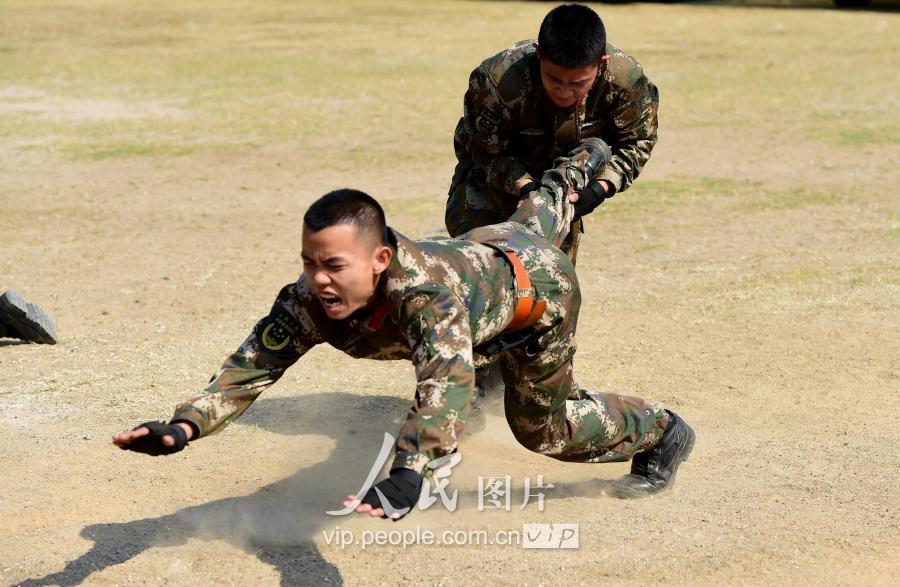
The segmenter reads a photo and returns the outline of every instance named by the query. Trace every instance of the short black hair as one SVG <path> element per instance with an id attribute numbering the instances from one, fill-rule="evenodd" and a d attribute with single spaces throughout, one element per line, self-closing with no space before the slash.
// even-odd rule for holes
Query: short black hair
<path id="1" fill-rule="evenodd" d="M 328 193 L 321 197 L 310 206 L 306 212 L 303 219 L 304 227 L 313 232 L 318 232 L 327 227 L 342 224 L 351 224 L 371 238 L 374 243 L 386 246 L 390 244 L 384 211 L 380 204 L 373 198 L 364 192 L 353 189 L 340 189 Z"/>
<path id="2" fill-rule="evenodd" d="M 559 66 L 571 68 L 581 68 L 598 63 L 606 51 L 606 32 L 602 21 L 597 13 L 587 6 L 576 4 L 565 4 L 552 9 L 545 17 L 541 25 L 538 38 L 538 44 L 542 56 Z"/>

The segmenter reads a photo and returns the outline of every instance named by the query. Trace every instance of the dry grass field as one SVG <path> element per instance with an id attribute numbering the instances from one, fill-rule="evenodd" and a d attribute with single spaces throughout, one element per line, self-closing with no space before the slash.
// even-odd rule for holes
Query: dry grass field
<path id="1" fill-rule="evenodd" d="M 312 199 L 339 186 L 364 188 L 385 203 L 390 224 L 412 237 L 440 234 L 453 160 L 451 139 L 469 72 L 481 59 L 535 33 L 550 4 L 537 2 L 263 1 L 116 2 L 111 0 L 4 0 L 0 5 L 0 287 L 14 288 L 52 313 L 62 339 L 56 347 L 0 342 L 0 584 L 476 584 L 900 585 L 900 178 L 900 11 L 837 11 L 821 3 L 596 4 L 613 44 L 638 58 L 661 90 L 660 141 L 641 179 L 589 217 L 578 266 L 584 297 L 576 371 L 582 386 L 649 396 L 674 408 L 697 429 L 698 445 L 671 492 L 651 499 L 624 502 L 604 495 L 604 484 L 627 471 L 627 464 L 581 465 L 554 462 L 517 446 L 500 414 L 490 417 L 487 431 L 466 440 L 451 484 L 459 490 L 459 508 L 415 512 L 399 523 L 324 515 L 363 482 L 384 432 L 394 432 L 412 396 L 414 376 L 408 363 L 356 361 L 322 347 L 311 352 L 229 429 L 166 459 L 126 453 L 109 444 L 110 434 L 146 420 L 168 417 L 175 403 L 197 392 L 268 307 L 280 287 L 299 275 L 300 218 Z M 501 545 L 339 545 L 327 539 L 330 531 L 521 531 L 523 523 L 579 523 L 579 550 L 533 550 Z M 477 477 L 506 475 L 514 482 L 512 510 L 476 510 Z M 543 513 L 533 503 L 520 510 L 524 477 L 552 483 Z"/>

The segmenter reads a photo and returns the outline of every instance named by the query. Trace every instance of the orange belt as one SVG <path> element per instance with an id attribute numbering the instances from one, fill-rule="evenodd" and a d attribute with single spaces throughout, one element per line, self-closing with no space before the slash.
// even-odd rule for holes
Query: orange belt
<path id="1" fill-rule="evenodd" d="M 535 324 L 542 316 L 546 307 L 546 301 L 542 300 L 535 303 L 535 292 L 529 275 L 524 265 L 515 252 L 498 249 L 507 259 L 513 268 L 516 289 L 515 293 L 516 303 L 513 319 L 504 331 L 510 332 L 527 328 Z"/>

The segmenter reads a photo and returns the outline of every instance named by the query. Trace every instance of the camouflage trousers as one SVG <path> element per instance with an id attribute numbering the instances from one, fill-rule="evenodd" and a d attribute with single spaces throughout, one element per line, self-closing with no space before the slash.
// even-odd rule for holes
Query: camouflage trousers
<path id="1" fill-rule="evenodd" d="M 573 358 L 576 350 L 575 333 L 581 301 L 580 291 L 574 267 L 561 250 L 546 243 L 519 251 L 538 297 L 547 302 L 547 308 L 528 341 L 491 357 L 500 365 L 505 389 L 504 401 L 507 421 L 516 439 L 529 450 L 561 460 L 579 462 L 608 462 L 628 460 L 631 456 L 656 444 L 667 426 L 669 416 L 665 410 L 637 397 L 589 391 L 578 386 L 573 377 Z M 474 230 L 471 236 L 477 240 L 493 228 Z"/>
<path id="2" fill-rule="evenodd" d="M 522 352 L 510 351 L 506 361 L 501 362 L 506 390 L 504 401 L 507 421 L 517 441 L 531 451 L 564 461 L 592 463 L 627 461 L 636 453 L 655 446 L 668 424 L 668 412 L 637 397 L 601 392 L 592 392 L 578 387 L 573 378 L 573 367 L 571 358 L 560 366 L 546 361 L 547 357 L 524 357 Z"/>
<path id="3" fill-rule="evenodd" d="M 487 183 L 485 172 L 477 166 L 473 166 L 468 169 L 456 170 L 460 178 L 455 177 L 448 196 L 445 213 L 445 224 L 450 235 L 455 237 L 479 227 L 505 222 L 517 211 L 518 198 L 490 187 Z M 572 222 L 571 230 L 560 247 L 575 265 L 580 237 L 583 230 L 581 219 Z"/>

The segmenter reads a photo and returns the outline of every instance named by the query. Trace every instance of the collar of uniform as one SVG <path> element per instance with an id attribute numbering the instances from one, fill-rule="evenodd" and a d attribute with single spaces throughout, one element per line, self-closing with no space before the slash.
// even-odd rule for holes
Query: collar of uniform
<path id="1" fill-rule="evenodd" d="M 369 329 L 376 330 L 386 317 L 384 311 L 388 301 L 387 291 L 387 280 L 392 276 L 401 276 L 405 273 L 405 269 L 400 262 L 398 252 L 401 248 L 408 249 L 415 246 L 414 242 L 391 227 L 387 227 L 387 239 L 394 252 L 390 263 L 380 277 L 370 304 L 353 313 L 348 319 L 354 328 L 361 324 Z"/>
<path id="2" fill-rule="evenodd" d="M 408 248 L 412 241 L 391 227 L 387 227 L 387 235 L 389 243 L 393 249 L 394 253 L 388 268 L 383 272 L 377 289 L 383 294 L 386 276 L 396 274 L 397 271 L 403 271 L 399 258 L 398 252 L 401 247 Z"/>
<path id="3" fill-rule="evenodd" d="M 376 308 L 383 304 L 384 300 L 382 295 L 379 295 L 380 292 L 376 288 L 376 292 L 369 304 L 365 307 L 358 309 L 346 318 L 346 319 L 350 324 L 355 326 L 362 322 L 369 320 L 372 316 Z"/>

